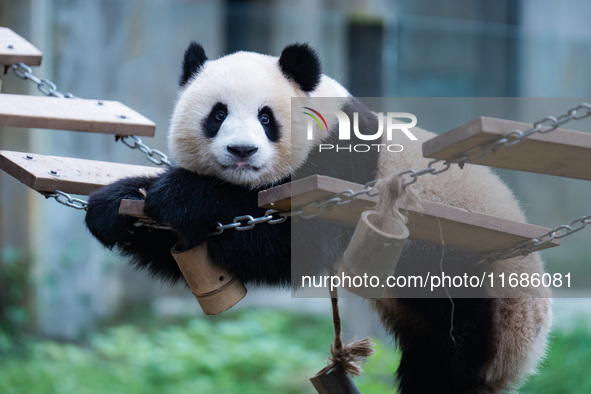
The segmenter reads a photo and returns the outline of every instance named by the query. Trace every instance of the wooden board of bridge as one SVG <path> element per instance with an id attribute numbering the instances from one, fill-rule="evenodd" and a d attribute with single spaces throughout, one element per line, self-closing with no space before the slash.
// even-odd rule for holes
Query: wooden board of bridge
<path id="1" fill-rule="evenodd" d="M 502 146 L 477 163 L 481 165 L 587 180 L 591 180 L 591 133 L 560 129 L 543 134 L 535 133 L 525 138 L 522 142 L 512 146 Z M 498 140 L 503 134 L 516 129 L 522 131 L 532 128 L 531 124 L 487 117 L 480 117 L 468 123 L 448 131 L 423 143 L 423 156 L 438 159 L 453 159 L 460 156 L 465 152 L 479 145 Z"/>
<path id="2" fill-rule="evenodd" d="M 155 132 L 155 123 L 121 103 L 114 101 L 79 99 L 63 99 L 51 97 L 0 94 L 0 126 L 5 126 L 79 131 L 125 135 L 153 136 Z"/>
<path id="3" fill-rule="evenodd" d="M 156 175 L 162 172 L 162 168 L 89 160 L 35 154 L 11 151 L 0 150 L 0 168 L 32 189 L 42 192 L 51 192 L 58 190 L 72 194 L 88 195 L 103 186 L 125 177 L 144 175 Z"/>
<path id="4" fill-rule="evenodd" d="M 522 223 L 429 201 L 421 200 L 419 209 L 402 207 L 401 211 L 409 217 L 408 226 L 410 233 L 410 238 L 440 245 L 442 236 L 447 247 L 469 252 L 482 253 L 502 250 L 545 233 L 548 229 L 530 224 Z M 363 189 L 363 185 L 353 183 L 325 176 L 316 175 L 265 190 L 259 193 L 259 206 L 269 209 L 285 211 L 299 208 L 311 202 L 327 199 L 336 193 L 348 189 L 355 191 Z M 316 218 L 355 227 L 362 212 L 374 206 L 377 201 L 375 197 L 362 195 L 350 203 L 325 210 Z M 143 218 L 143 201 L 123 200 L 119 213 Z M 555 240 L 544 247 L 554 247 L 560 244 L 559 240 Z"/>
<path id="5" fill-rule="evenodd" d="M 21 62 L 31 66 L 38 66 L 41 64 L 42 54 L 38 49 L 26 40 L 8 28 L 0 27 L 0 65 L 10 65 Z"/>

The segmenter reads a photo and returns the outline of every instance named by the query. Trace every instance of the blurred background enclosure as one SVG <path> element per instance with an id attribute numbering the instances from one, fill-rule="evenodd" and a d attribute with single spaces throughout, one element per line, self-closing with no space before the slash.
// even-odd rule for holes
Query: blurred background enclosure
<path id="1" fill-rule="evenodd" d="M 307 42 L 318 50 L 325 73 L 338 80 L 356 96 L 431 97 L 591 97 L 591 1 L 507 0 L 486 1 L 368 0 L 238 1 L 140 0 L 0 0 L 0 26 L 9 27 L 43 51 L 43 64 L 33 72 L 55 82 L 60 90 L 80 97 L 120 101 L 157 123 L 156 138 L 143 140 L 151 146 L 166 151 L 166 129 L 175 100 L 182 53 L 192 39 L 201 43 L 211 59 L 240 49 L 278 55 L 285 45 L 295 42 Z M 127 267 L 119 257 L 103 249 L 84 227 L 82 213 L 48 201 L 4 173 L 0 173 L 0 329 L 24 330 L 54 339 L 82 340 L 102 325 L 154 316 L 158 318 L 179 312 L 200 315 L 196 302 L 184 288 L 170 289 Z M 517 192 L 532 223 L 551 227 L 588 213 L 591 187 L 583 182 L 538 175 L 501 171 L 503 177 Z M 148 165 L 143 155 L 113 141 L 112 136 L 59 131 L 17 129 L 5 127 L 0 129 L 0 149 Z M 544 253 L 549 263 L 571 262 L 582 266 L 589 265 L 589 232 L 582 232 L 563 241 L 566 246 Z M 238 308 L 259 305 L 301 308 L 329 313 L 327 300 L 296 300 L 254 292 Z M 35 87 L 8 73 L 2 76 L 2 92 L 17 94 L 38 94 Z M 376 333 L 376 318 L 353 319 L 347 329 L 357 336 Z M 454 114 L 456 125 L 471 121 L 459 108 Z M 568 108 L 555 108 L 550 114 L 560 115 Z M 437 133 L 448 130 L 429 125 Z"/>

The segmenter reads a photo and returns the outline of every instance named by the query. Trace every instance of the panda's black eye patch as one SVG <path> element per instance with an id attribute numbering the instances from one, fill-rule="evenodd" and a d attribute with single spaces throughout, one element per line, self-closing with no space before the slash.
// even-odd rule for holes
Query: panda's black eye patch
<path id="1" fill-rule="evenodd" d="M 207 118 L 203 122 L 204 133 L 208 138 L 212 138 L 216 136 L 222 124 L 226 118 L 228 114 L 228 110 L 227 105 L 222 103 L 218 102 L 212 108 Z"/>
<path id="2" fill-rule="evenodd" d="M 279 127 L 276 122 L 274 117 L 273 112 L 270 107 L 266 106 L 259 110 L 258 118 L 265 131 L 267 138 L 272 142 L 277 142 L 280 136 Z"/>

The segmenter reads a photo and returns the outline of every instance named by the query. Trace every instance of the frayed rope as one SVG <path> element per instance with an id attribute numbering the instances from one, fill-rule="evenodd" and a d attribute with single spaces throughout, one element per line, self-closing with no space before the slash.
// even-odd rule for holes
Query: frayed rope
<path id="1" fill-rule="evenodd" d="M 388 177 L 380 179 L 375 186 L 379 193 L 378 196 L 378 201 L 375 209 L 379 214 L 378 219 L 386 215 L 391 215 L 405 223 L 407 222 L 407 217 L 402 214 L 399 209 L 399 202 L 404 203 L 407 208 L 417 208 L 419 205 L 419 198 L 417 192 L 412 188 L 403 188 L 403 178 L 397 174 L 394 174 Z"/>
<path id="2" fill-rule="evenodd" d="M 373 347 L 374 343 L 368 338 L 357 341 L 351 341 L 343 345 L 341 326 L 341 322 L 338 304 L 338 296 L 335 288 L 331 293 L 331 298 L 335 339 L 334 343 L 331 347 L 331 357 L 328 358 L 329 365 L 319 372 L 319 375 L 326 371 L 340 367 L 347 373 L 353 376 L 357 376 L 363 373 L 362 365 L 370 355 L 374 353 Z"/>
<path id="3" fill-rule="evenodd" d="M 335 338 L 334 343 L 331 347 L 331 356 L 328 360 L 329 364 L 317 374 L 320 374 L 333 369 L 341 368 L 347 373 L 353 376 L 357 376 L 363 373 L 362 365 L 370 355 L 374 354 L 373 348 L 374 344 L 372 340 L 368 338 L 356 341 L 350 341 L 343 345 L 341 322 L 338 304 L 338 295 L 336 289 L 330 290 Z M 387 215 L 392 215 L 406 223 L 407 219 L 400 211 L 398 205 L 399 201 L 404 202 L 407 208 L 415 208 L 419 206 L 419 198 L 417 193 L 411 188 L 403 188 L 403 179 L 395 173 L 389 177 L 380 179 L 375 186 L 379 193 L 378 203 L 375 210 L 379 212 L 378 221 Z M 376 223 L 379 228 L 381 223 Z"/>

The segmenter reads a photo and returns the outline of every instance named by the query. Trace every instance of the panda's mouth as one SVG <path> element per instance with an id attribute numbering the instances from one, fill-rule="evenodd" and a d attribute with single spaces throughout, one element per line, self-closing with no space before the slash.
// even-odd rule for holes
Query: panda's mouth
<path id="1" fill-rule="evenodd" d="M 237 162 L 231 165 L 222 165 L 223 170 L 229 170 L 248 171 L 259 171 L 261 167 L 256 167 L 252 165 L 245 162 Z"/>

